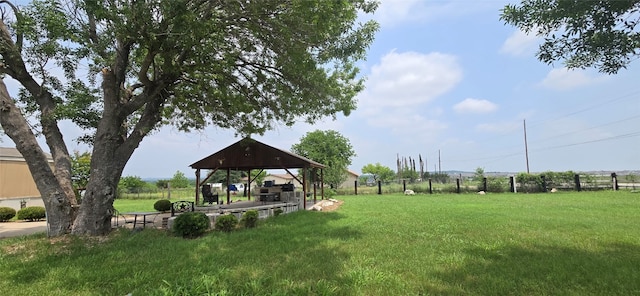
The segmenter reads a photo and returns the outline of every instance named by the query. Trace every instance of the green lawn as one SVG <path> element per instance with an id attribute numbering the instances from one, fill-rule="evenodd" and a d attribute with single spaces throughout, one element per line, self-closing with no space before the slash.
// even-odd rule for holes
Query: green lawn
<path id="1" fill-rule="evenodd" d="M 177 295 L 492 295 L 640 295 L 640 194 L 621 191 L 541 194 L 435 195 L 381 195 L 338 196 L 346 203 L 336 212 L 299 212 L 272 218 L 261 223 L 257 229 L 241 230 L 228 234 L 212 232 L 202 238 L 189 240 L 175 237 L 158 230 L 135 232 L 128 230 L 117 231 L 106 240 L 72 238 L 48 240 L 42 235 L 0 240 L 0 287 L 3 295 Z"/>

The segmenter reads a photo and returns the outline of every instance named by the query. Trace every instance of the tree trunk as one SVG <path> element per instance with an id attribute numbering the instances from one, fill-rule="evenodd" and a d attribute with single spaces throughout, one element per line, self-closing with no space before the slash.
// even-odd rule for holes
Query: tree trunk
<path id="1" fill-rule="evenodd" d="M 72 233 L 80 235 L 107 235 L 111 230 L 111 219 L 113 215 L 113 202 L 116 196 L 119 177 L 120 173 L 110 168 L 106 168 L 96 173 L 91 172 L 91 177 L 82 200 L 81 205 L 73 225 Z"/>
<path id="2" fill-rule="evenodd" d="M 58 236 L 68 233 L 71 228 L 71 223 L 73 219 L 73 213 L 70 200 L 51 168 L 49 163 L 44 153 L 38 144 L 35 136 L 32 132 L 27 122 L 16 105 L 14 101 L 9 95 L 3 80 L 0 80 L 0 123 L 8 136 L 13 140 L 18 150 L 23 156 L 26 161 L 37 187 L 41 194 L 47 214 L 48 232 L 49 236 Z"/>
<path id="3" fill-rule="evenodd" d="M 111 231 L 111 220 L 114 210 L 113 205 L 117 192 L 117 186 L 124 168 L 126 164 L 146 133 L 137 132 L 137 128 L 127 137 L 127 130 L 123 127 L 126 120 L 126 113 L 122 113 L 122 108 L 119 104 L 119 89 L 116 75 L 108 69 L 104 69 L 102 86 L 105 104 L 101 119 L 96 131 L 93 147 L 89 182 L 78 213 L 73 225 L 72 233 L 80 235 L 105 235 Z M 150 130 L 159 119 L 155 121 L 143 119 L 149 116 L 141 115 L 141 121 L 148 122 L 148 126 L 144 124 L 145 130 Z"/>

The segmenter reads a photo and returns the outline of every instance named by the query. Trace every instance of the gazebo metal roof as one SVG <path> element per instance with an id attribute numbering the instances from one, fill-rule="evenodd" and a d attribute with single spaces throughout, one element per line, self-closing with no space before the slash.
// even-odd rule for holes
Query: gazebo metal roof
<path id="1" fill-rule="evenodd" d="M 293 153 L 273 147 L 253 139 L 247 137 L 190 165 L 194 169 L 224 169 L 239 170 L 262 169 L 308 168 L 325 168 L 324 165 Z"/>

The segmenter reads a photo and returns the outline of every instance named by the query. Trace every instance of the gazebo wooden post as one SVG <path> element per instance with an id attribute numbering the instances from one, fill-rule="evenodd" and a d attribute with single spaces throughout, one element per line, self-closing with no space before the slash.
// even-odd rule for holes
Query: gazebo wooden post
<path id="1" fill-rule="evenodd" d="M 303 180 L 302 184 L 303 190 L 303 210 L 306 210 L 307 207 L 306 202 L 307 181 L 306 175 L 307 175 L 308 168 L 306 165 L 303 169 Z"/>
<path id="2" fill-rule="evenodd" d="M 195 197 L 195 204 L 199 205 L 199 196 L 200 178 L 200 169 L 196 169 L 195 173 L 196 175 L 196 180 Z"/>
<path id="3" fill-rule="evenodd" d="M 231 185 L 229 181 L 230 179 L 230 168 L 227 168 L 226 184 L 227 198 L 227 204 L 231 203 L 230 202 L 230 185 Z"/>
<path id="4" fill-rule="evenodd" d="M 312 180 L 313 178 L 313 203 L 314 205 L 319 202 L 316 199 L 316 195 L 318 194 L 317 190 L 316 190 L 318 186 L 316 178 L 317 170 L 317 168 L 314 168 L 313 171 Z"/>
<path id="5" fill-rule="evenodd" d="M 324 177 L 323 170 L 322 168 L 320 169 L 321 175 L 320 181 L 321 187 L 321 198 L 323 201 L 325 196 L 324 193 Z"/>
<path id="6" fill-rule="evenodd" d="M 247 175 L 247 186 L 246 190 L 248 199 L 250 202 L 251 198 L 251 171 L 249 168 Z"/>

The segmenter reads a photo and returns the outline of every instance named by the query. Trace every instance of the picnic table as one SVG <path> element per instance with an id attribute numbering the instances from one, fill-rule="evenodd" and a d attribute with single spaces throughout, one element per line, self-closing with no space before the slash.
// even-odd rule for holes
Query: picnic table
<path id="1" fill-rule="evenodd" d="M 147 221 L 147 216 L 155 216 L 161 213 L 158 212 L 129 212 L 125 213 L 121 213 L 124 215 L 134 216 L 133 222 L 126 221 L 128 222 L 126 223 L 133 223 L 133 228 L 135 229 L 138 222 L 137 220 L 139 216 L 142 217 L 142 228 L 145 228 L 146 224 L 149 223 L 154 223 L 155 219 L 150 221 Z"/>

